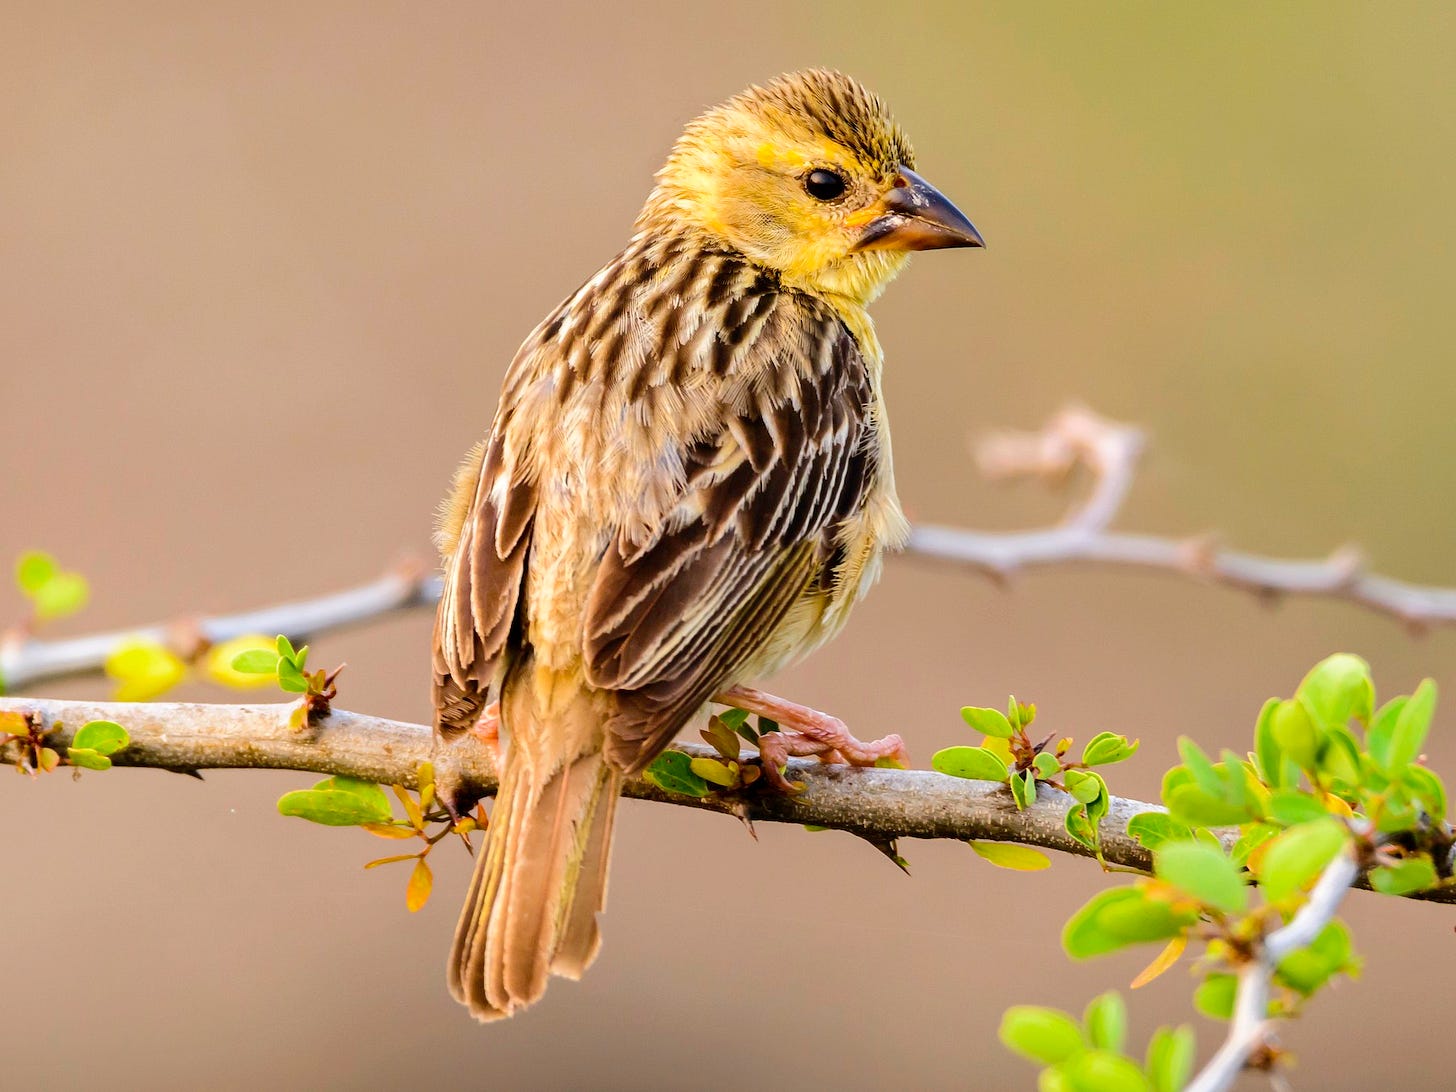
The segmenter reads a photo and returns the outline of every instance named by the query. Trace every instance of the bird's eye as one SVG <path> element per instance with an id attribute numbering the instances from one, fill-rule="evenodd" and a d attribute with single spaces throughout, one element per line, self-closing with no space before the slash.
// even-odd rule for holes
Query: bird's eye
<path id="1" fill-rule="evenodd" d="M 831 201 L 844 194 L 846 187 L 845 179 L 836 172 L 823 169 L 815 169 L 808 174 L 804 181 L 805 190 L 811 196 L 821 201 Z"/>

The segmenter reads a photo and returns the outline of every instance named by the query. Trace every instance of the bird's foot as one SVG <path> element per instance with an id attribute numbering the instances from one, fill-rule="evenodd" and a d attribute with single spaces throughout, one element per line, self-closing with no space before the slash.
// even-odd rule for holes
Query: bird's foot
<path id="1" fill-rule="evenodd" d="M 849 732 L 844 722 L 833 716 L 752 688 L 736 686 L 714 697 L 715 702 L 744 710 L 776 722 L 780 729 L 759 736 L 759 747 L 766 784 L 784 792 L 797 792 L 803 787 L 785 779 L 784 770 L 790 757 L 816 757 L 822 762 L 861 766 L 894 765 L 908 769 L 909 757 L 901 737 L 895 733 L 872 741 L 860 741 Z"/>
<path id="2" fill-rule="evenodd" d="M 444 742 L 437 735 L 432 755 L 437 800 L 457 826 L 464 818 L 470 818 L 479 801 L 479 795 L 465 788 L 465 778 L 460 774 L 457 748 L 460 741 Z M 498 702 L 491 702 L 467 733 L 489 750 L 497 771 L 502 767 L 503 750 L 500 738 L 501 720 Z"/>

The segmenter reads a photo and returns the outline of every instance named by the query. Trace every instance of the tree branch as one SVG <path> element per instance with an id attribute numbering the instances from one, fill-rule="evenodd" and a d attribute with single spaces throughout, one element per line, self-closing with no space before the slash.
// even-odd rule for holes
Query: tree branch
<path id="1" fill-rule="evenodd" d="M 1144 438 L 1138 429 L 1112 422 L 1081 408 L 1059 412 L 1040 433 L 1001 433 L 982 443 L 978 456 L 982 474 L 992 478 L 1034 477 L 1050 481 L 1067 479 L 1079 465 L 1091 472 L 1091 488 L 1055 527 L 999 534 L 926 524 L 914 526 L 906 554 L 969 566 L 1003 580 L 1025 570 L 1076 565 L 1151 571 L 1228 586 L 1271 600 L 1290 595 L 1341 600 L 1394 618 L 1415 629 L 1456 623 L 1456 589 L 1418 585 L 1366 572 L 1358 549 L 1342 548 L 1323 559 L 1281 559 L 1224 549 L 1208 534 L 1179 539 L 1109 530 L 1133 484 Z M 286 634 L 297 643 L 402 610 L 432 607 L 440 595 L 441 580 L 408 566 L 346 591 L 244 613 L 145 625 L 136 629 L 50 641 L 31 638 L 17 631 L 0 637 L 0 692 L 13 692 L 62 677 L 97 674 L 120 641 L 138 637 L 163 644 L 191 663 L 213 645 L 237 636 Z"/>
<path id="2" fill-rule="evenodd" d="M 228 705 L 169 703 L 109 703 L 0 697 L 0 711 L 32 716 L 50 733 L 46 742 L 62 753 L 79 727 L 91 720 L 111 720 L 126 728 L 132 740 L 128 748 L 111 756 L 113 764 L 194 773 L 208 768 L 291 769 L 415 787 L 420 762 L 450 763 L 465 787 L 484 796 L 496 792 L 496 769 L 486 747 L 452 746 L 435 755 L 432 733 L 424 726 L 336 710 L 318 726 L 297 732 L 287 725 L 294 704 Z M 747 820 L 818 826 L 850 832 L 881 848 L 898 838 L 1010 841 L 1086 858 L 1095 854 L 1065 831 L 1064 821 L 1073 798 L 1041 784 L 1035 805 L 1020 812 L 1005 785 L 944 776 L 931 771 L 849 767 L 792 759 L 787 773 L 807 788 L 793 797 L 765 792 L 697 799 L 665 792 L 640 779 L 626 783 L 624 796 L 728 814 Z M 1127 821 L 1138 813 L 1164 810 L 1155 804 L 1114 797 L 1099 832 L 1107 864 L 1147 872 L 1151 855 L 1126 832 Z M 1443 887 L 1416 897 L 1456 904 L 1456 887 Z M 19 743 L 0 746 L 0 762 L 17 763 L 23 755 Z M 678 743 L 677 747 L 697 756 L 717 753 L 700 745 Z"/>
<path id="3" fill-rule="evenodd" d="M 1268 1044 L 1269 1033 L 1268 1006 L 1271 983 L 1277 964 L 1293 951 L 1309 946 L 1332 920 L 1359 873 L 1353 854 L 1345 852 L 1327 866 L 1312 890 L 1308 901 L 1288 924 L 1268 936 L 1264 941 L 1258 954 L 1240 969 L 1233 1016 L 1225 1042 L 1184 1092 L 1221 1092 L 1232 1087 L 1250 1058 Z"/>

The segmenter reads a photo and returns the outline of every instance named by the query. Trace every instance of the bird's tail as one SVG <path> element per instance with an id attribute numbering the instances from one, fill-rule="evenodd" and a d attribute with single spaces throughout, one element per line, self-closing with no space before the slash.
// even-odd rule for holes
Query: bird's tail
<path id="1" fill-rule="evenodd" d="M 456 932 L 448 969 L 451 994 L 483 1022 L 506 1017 L 540 998 L 551 973 L 577 979 L 594 959 L 601 941 L 595 916 L 605 905 L 613 820 L 619 789 L 619 776 L 598 750 L 571 760 L 542 779 L 527 756 L 513 748 L 508 752 L 488 832 Z"/>

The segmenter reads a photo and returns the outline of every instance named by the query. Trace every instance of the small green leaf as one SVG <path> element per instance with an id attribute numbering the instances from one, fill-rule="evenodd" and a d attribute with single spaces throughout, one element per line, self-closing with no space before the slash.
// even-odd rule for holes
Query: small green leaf
<path id="1" fill-rule="evenodd" d="M 1258 875 L 1265 896 L 1270 902 L 1279 903 L 1295 894 L 1318 875 L 1350 842 L 1349 830 L 1340 821 L 1328 817 L 1291 827 L 1270 843 L 1263 855 Z"/>
<path id="2" fill-rule="evenodd" d="M 1032 806 L 1036 799 L 1035 777 L 1033 771 L 1027 770 L 1019 774 L 1011 775 L 1010 782 L 1013 796 L 1019 809 L 1023 810 Z"/>
<path id="3" fill-rule="evenodd" d="M 1228 914 L 1241 914 L 1247 909 L 1248 893 L 1238 870 L 1222 852 L 1201 842 L 1167 842 L 1155 855 L 1155 872 L 1157 876 L 1199 902 Z"/>
<path id="4" fill-rule="evenodd" d="M 1005 783 L 1009 775 L 1006 764 L 1000 757 L 983 747 L 955 746 L 936 752 L 932 757 L 932 768 L 938 772 L 954 777 Z"/>
<path id="5" fill-rule="evenodd" d="M 1396 773 L 1407 764 L 1415 761 L 1420 755 L 1434 712 L 1437 694 L 1436 684 L 1430 679 L 1424 679 L 1397 716 L 1391 737 L 1386 766 L 1387 772 Z"/>
<path id="6" fill-rule="evenodd" d="M 1127 829 L 1128 834 L 1137 839 L 1142 846 L 1149 850 L 1156 850 L 1165 843 L 1172 841 L 1184 841 L 1192 839 L 1192 831 L 1189 826 L 1162 812 L 1144 812 L 1132 817 L 1128 822 Z"/>
<path id="7" fill-rule="evenodd" d="M 85 577 L 76 572 L 62 572 L 54 575 L 30 594 L 35 606 L 36 617 L 41 620 L 54 620 L 77 612 L 85 606 L 89 598 L 89 584 Z"/>
<path id="8" fill-rule="evenodd" d="M 1118 991 L 1109 991 L 1093 999 L 1086 1008 L 1083 1020 L 1089 1041 L 1093 1047 L 1114 1052 L 1121 1051 L 1125 1039 L 1127 1018 L 1126 1006 Z"/>
<path id="9" fill-rule="evenodd" d="M 129 745 L 130 741 L 129 735 L 123 727 L 115 722 L 99 720 L 86 723 L 75 734 L 71 749 L 91 750 L 101 755 L 111 755 Z"/>
<path id="10" fill-rule="evenodd" d="M 1407 765 L 1401 776 L 1402 783 L 1415 797 L 1423 811 L 1433 819 L 1439 821 L 1444 820 L 1447 810 L 1446 790 L 1440 777 L 1426 767 L 1417 765 Z"/>
<path id="11" fill-rule="evenodd" d="M 1197 989 L 1193 1001 L 1195 1008 L 1206 1016 L 1218 1020 L 1228 1020 L 1232 1015 L 1237 989 L 1237 979 L 1233 974 L 1215 973 L 1209 975 Z"/>
<path id="12" fill-rule="evenodd" d="M 233 658 L 231 666 L 234 671 L 249 675 L 275 675 L 279 669 L 280 659 L 276 652 L 265 649 L 252 648 L 242 652 Z"/>
<path id="13" fill-rule="evenodd" d="M 1320 742 L 1319 731 L 1302 703 L 1296 700 L 1288 700 L 1280 703 L 1273 711 L 1271 729 L 1274 739 L 1283 753 L 1302 769 L 1309 770 L 1315 767 L 1318 759 Z"/>
<path id="14" fill-rule="evenodd" d="M 1031 847 L 1005 842 L 987 842 L 969 841 L 969 845 L 978 856 L 999 867 L 1017 871 L 1040 871 L 1050 867 L 1051 862 L 1047 855 Z"/>
<path id="15" fill-rule="evenodd" d="M 1311 995 L 1337 973 L 1357 973 L 1359 964 L 1354 955 L 1348 931 L 1340 921 L 1330 921 L 1310 945 L 1291 952 L 1276 967 L 1276 981 L 1306 996 Z"/>
<path id="16" fill-rule="evenodd" d="M 1156 1092 L 1181 1092 L 1192 1073 L 1196 1050 L 1195 1038 L 1191 1027 L 1183 1025 L 1176 1029 L 1160 1028 L 1155 1031 L 1149 1042 L 1145 1068 Z"/>
<path id="17" fill-rule="evenodd" d="M 96 770 L 105 770 L 111 768 L 112 764 L 110 759 L 93 749 L 70 747 L 67 751 L 66 759 L 71 765 Z"/>
<path id="18" fill-rule="evenodd" d="M 1095 895 L 1069 919 L 1062 933 L 1063 947 L 1072 958 L 1081 959 L 1114 951 L 1132 944 L 1167 939 L 1179 934 L 1199 917 L 1191 910 L 1175 911 L 1169 903 L 1148 897 L 1140 886 L 1107 889 Z"/>
<path id="19" fill-rule="evenodd" d="M 1064 780 L 1068 793 L 1081 803 L 1090 803 L 1106 792 L 1105 784 L 1097 774 L 1087 771 L 1072 769 L 1065 772 Z"/>
<path id="20" fill-rule="evenodd" d="M 1099 832 L 1087 816 L 1087 804 L 1079 803 L 1068 809 L 1064 816 L 1064 827 L 1070 835 L 1080 843 L 1090 849 L 1097 849 Z"/>
<path id="21" fill-rule="evenodd" d="M 1352 717 L 1363 723 L 1369 722 L 1373 710 L 1374 689 L 1369 666 L 1362 658 L 1346 653 L 1337 653 L 1320 662 L 1305 677 L 1296 692 L 1296 697 L 1316 724 L 1326 729 L 1345 726 Z"/>
<path id="22" fill-rule="evenodd" d="M 1272 793 L 1265 806 L 1266 815 L 1272 820 L 1284 826 L 1291 826 L 1325 817 L 1328 813 L 1323 803 L 1311 794 L 1294 789 L 1280 789 Z"/>
<path id="23" fill-rule="evenodd" d="M 998 1035 L 1005 1046 L 1030 1060 L 1054 1066 L 1086 1048 L 1081 1028 L 1066 1013 L 1039 1006 L 1019 1005 L 1008 1009 L 1003 1016 Z"/>
<path id="24" fill-rule="evenodd" d="M 1063 1069 L 1070 1088 L 1077 1092 L 1147 1092 L 1150 1088 L 1147 1078 L 1136 1064 L 1121 1055 L 1099 1050 L 1091 1050 L 1075 1056 L 1064 1065 Z"/>
<path id="25" fill-rule="evenodd" d="M 1125 736 L 1110 732 L 1102 732 L 1089 741 L 1083 750 L 1082 763 L 1089 766 L 1109 764 L 1122 761 L 1134 755 L 1140 745 L 1139 741 L 1129 741 Z"/>
<path id="26" fill-rule="evenodd" d="M 332 777 L 319 782 L 311 789 L 288 792 L 277 803 L 281 815 L 299 817 L 322 825 L 343 826 L 390 822 L 392 816 L 388 799 L 380 786 L 374 783 L 345 777 Z"/>
<path id="27" fill-rule="evenodd" d="M 275 646 L 276 650 L 280 659 L 294 660 L 296 654 L 294 647 L 289 639 L 286 635 L 280 634 L 276 637 Z"/>
<path id="28" fill-rule="evenodd" d="M 1224 788 L 1223 780 L 1215 769 L 1212 762 L 1204 751 L 1190 737 L 1182 736 L 1177 739 L 1177 747 L 1185 767 L 1192 776 L 1195 783 L 1206 793 L 1216 798 L 1221 798 Z"/>
<path id="29" fill-rule="evenodd" d="M 306 693 L 308 689 L 308 681 L 292 660 L 281 656 L 277 665 L 278 682 L 281 689 L 288 692 L 297 693 Z"/>
<path id="30" fill-rule="evenodd" d="M 1255 727 L 1255 758 L 1260 776 L 1271 789 L 1296 783 L 1298 778 L 1298 768 L 1285 757 L 1272 731 L 1273 715 L 1280 705 L 1280 699 L 1270 698 L 1262 708 Z"/>
<path id="31" fill-rule="evenodd" d="M 1179 786 L 1165 795 L 1164 800 L 1174 818 L 1191 825 L 1213 827 L 1239 824 L 1251 818 L 1248 808 L 1230 803 L 1205 791 L 1195 783 Z"/>
<path id="32" fill-rule="evenodd" d="M 1061 765 L 1058 759 L 1053 755 L 1044 751 L 1034 756 L 1033 767 L 1039 776 L 1045 779 L 1053 778 L 1061 770 Z"/>
<path id="33" fill-rule="evenodd" d="M 710 791 L 709 784 L 692 770 L 690 756 L 681 751 L 667 750 L 657 757 L 644 771 L 643 778 L 666 792 L 698 798 L 706 797 Z"/>
<path id="34" fill-rule="evenodd" d="M 1431 859 L 1423 855 L 1404 859 L 1396 864 L 1376 868 L 1370 874 L 1371 885 L 1376 891 L 1389 895 L 1405 895 L 1432 887 L 1437 883 L 1437 875 Z"/>
<path id="35" fill-rule="evenodd" d="M 985 735 L 997 738 L 1010 738 L 1013 734 L 1013 728 L 1006 715 L 995 709 L 968 706 L 962 708 L 961 713 L 963 720 L 974 729 Z"/>
<path id="36" fill-rule="evenodd" d="M 33 597 L 36 592 L 59 573 L 59 564 L 53 556 L 43 551 L 33 550 L 21 554 L 16 563 L 15 578 L 19 590 L 28 597 Z"/>
<path id="37" fill-rule="evenodd" d="M 1409 696 L 1398 696 L 1385 704 L 1376 712 L 1366 733 L 1366 744 L 1371 755 L 1382 769 L 1390 769 L 1390 749 L 1396 725 L 1404 708 L 1410 700 Z"/>

